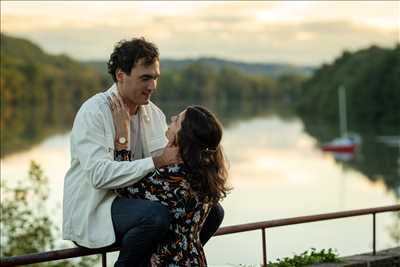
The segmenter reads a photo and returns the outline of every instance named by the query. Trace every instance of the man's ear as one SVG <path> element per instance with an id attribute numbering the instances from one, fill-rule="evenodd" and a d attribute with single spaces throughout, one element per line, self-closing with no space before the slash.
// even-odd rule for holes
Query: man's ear
<path id="1" fill-rule="evenodd" d="M 118 82 L 122 82 L 124 78 L 124 74 L 123 76 L 124 72 L 120 69 L 117 69 L 115 75 L 116 73 L 116 78 Z"/>

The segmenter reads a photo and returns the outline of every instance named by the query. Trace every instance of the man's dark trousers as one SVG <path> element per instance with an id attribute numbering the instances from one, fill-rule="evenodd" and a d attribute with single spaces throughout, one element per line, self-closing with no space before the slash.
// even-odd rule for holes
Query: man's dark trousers
<path id="1" fill-rule="evenodd" d="M 113 202 L 111 209 L 112 218 L 116 237 L 116 241 L 121 247 L 120 253 L 114 267 L 123 267 L 148 266 L 148 260 L 152 252 L 165 236 L 168 230 L 171 219 L 171 215 L 166 207 L 157 202 L 153 201 L 138 199 L 132 199 L 117 197 Z M 200 238 L 203 245 L 212 237 L 222 222 L 224 215 L 224 211 L 221 205 L 219 203 L 211 209 L 200 233 Z"/>

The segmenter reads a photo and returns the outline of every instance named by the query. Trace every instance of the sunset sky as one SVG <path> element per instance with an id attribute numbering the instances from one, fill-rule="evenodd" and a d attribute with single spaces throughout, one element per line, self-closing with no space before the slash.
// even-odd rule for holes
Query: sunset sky
<path id="1" fill-rule="evenodd" d="M 341 54 L 344 49 L 352 51 L 374 45 L 393 47 L 400 39 L 400 1 L 337 1 L 245 1 L 165 2 L 134 2 L 130 1 L 86 2 L 73 1 L 69 2 L 51 1 L 42 2 L 28 1 L 1 1 L 1 32 L 12 35 L 29 39 L 40 45 L 45 51 L 56 54 L 64 53 L 78 60 L 107 59 L 116 41 L 133 37 L 143 36 L 159 45 L 162 58 L 196 58 L 202 56 L 211 56 L 248 62 L 281 62 L 297 64 L 318 65 L 325 62 L 329 62 Z"/>

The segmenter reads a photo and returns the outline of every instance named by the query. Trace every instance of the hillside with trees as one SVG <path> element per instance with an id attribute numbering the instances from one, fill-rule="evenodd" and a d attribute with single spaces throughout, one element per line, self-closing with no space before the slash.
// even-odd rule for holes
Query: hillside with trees
<path id="1" fill-rule="evenodd" d="M 92 68 L 83 65 L 64 55 L 53 56 L 45 53 L 41 48 L 29 41 L 1 34 L 1 73 L 0 77 L 1 99 L 1 155 L 16 149 L 22 149 L 33 143 L 39 142 L 50 133 L 60 131 L 66 123 L 70 124 L 77 109 L 83 101 L 100 89 L 104 88 L 106 79 Z"/>
<path id="2" fill-rule="evenodd" d="M 333 121 L 338 122 L 338 87 L 343 85 L 346 89 L 347 99 L 347 111 L 349 123 L 354 126 L 364 122 L 369 122 L 379 125 L 389 124 L 396 125 L 400 125 L 400 46 L 399 44 L 394 48 L 382 48 L 374 46 L 353 53 L 345 52 L 331 64 L 325 64 L 316 70 L 314 75 L 302 85 L 303 89 L 299 103 L 299 111 L 305 115 L 314 114 L 323 120 Z"/>
<path id="3" fill-rule="evenodd" d="M 303 76 L 291 75 L 283 75 L 278 78 L 274 78 L 264 75 L 254 75 L 246 74 L 237 69 L 229 67 L 224 67 L 220 69 L 215 69 L 206 64 L 196 63 L 184 67 L 181 71 L 163 70 L 159 85 L 159 89 L 154 96 L 157 101 L 185 101 L 189 100 L 199 102 L 208 103 L 213 102 L 224 105 L 228 102 L 249 101 L 260 101 L 266 103 L 272 101 L 289 101 L 293 99 L 299 91 L 301 83 L 305 79 Z"/>
<path id="4" fill-rule="evenodd" d="M 194 101 L 199 102 L 212 101 L 222 105 L 228 101 L 235 101 L 260 100 L 265 102 L 273 100 L 280 102 L 284 101 L 290 102 L 299 96 L 301 83 L 312 74 L 312 67 L 297 67 L 286 64 L 250 64 L 211 58 L 201 58 L 196 60 L 181 60 L 161 59 L 160 65 L 161 75 L 158 87 L 153 98 L 154 101 L 165 101 L 169 102 Z M 107 71 L 107 65 L 105 61 L 82 62 L 83 64 L 94 68 L 100 73 L 108 76 Z M 111 77 L 108 78 L 109 83 L 113 83 Z"/>
<path id="5" fill-rule="evenodd" d="M 264 75 L 276 78 L 283 75 L 291 75 L 309 77 L 312 75 L 315 68 L 311 66 L 301 66 L 289 64 L 279 63 L 261 64 L 263 63 L 247 63 L 211 57 L 202 57 L 195 59 L 174 59 L 164 58 L 161 56 L 160 68 L 163 70 L 180 71 L 190 65 L 197 64 L 206 65 L 215 70 L 219 70 L 223 68 L 228 68 L 235 69 L 245 74 L 256 75 Z M 98 60 L 99 61 L 86 61 L 84 63 L 95 68 L 100 72 L 106 74 L 106 62 Z"/>

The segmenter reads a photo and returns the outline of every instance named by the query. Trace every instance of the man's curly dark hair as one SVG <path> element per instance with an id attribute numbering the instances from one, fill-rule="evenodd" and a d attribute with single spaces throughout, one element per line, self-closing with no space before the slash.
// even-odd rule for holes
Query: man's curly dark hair
<path id="1" fill-rule="evenodd" d="M 155 60 L 159 60 L 159 52 L 157 47 L 153 43 L 146 41 L 144 37 L 139 38 L 134 38 L 128 41 L 126 40 L 122 40 L 116 44 L 113 51 L 107 64 L 108 68 L 108 72 L 112 77 L 115 83 L 117 82 L 116 75 L 116 70 L 121 69 L 125 74 L 130 75 L 131 71 L 134 66 L 140 59 L 144 58 L 143 64 L 147 66 L 155 62 Z"/>

